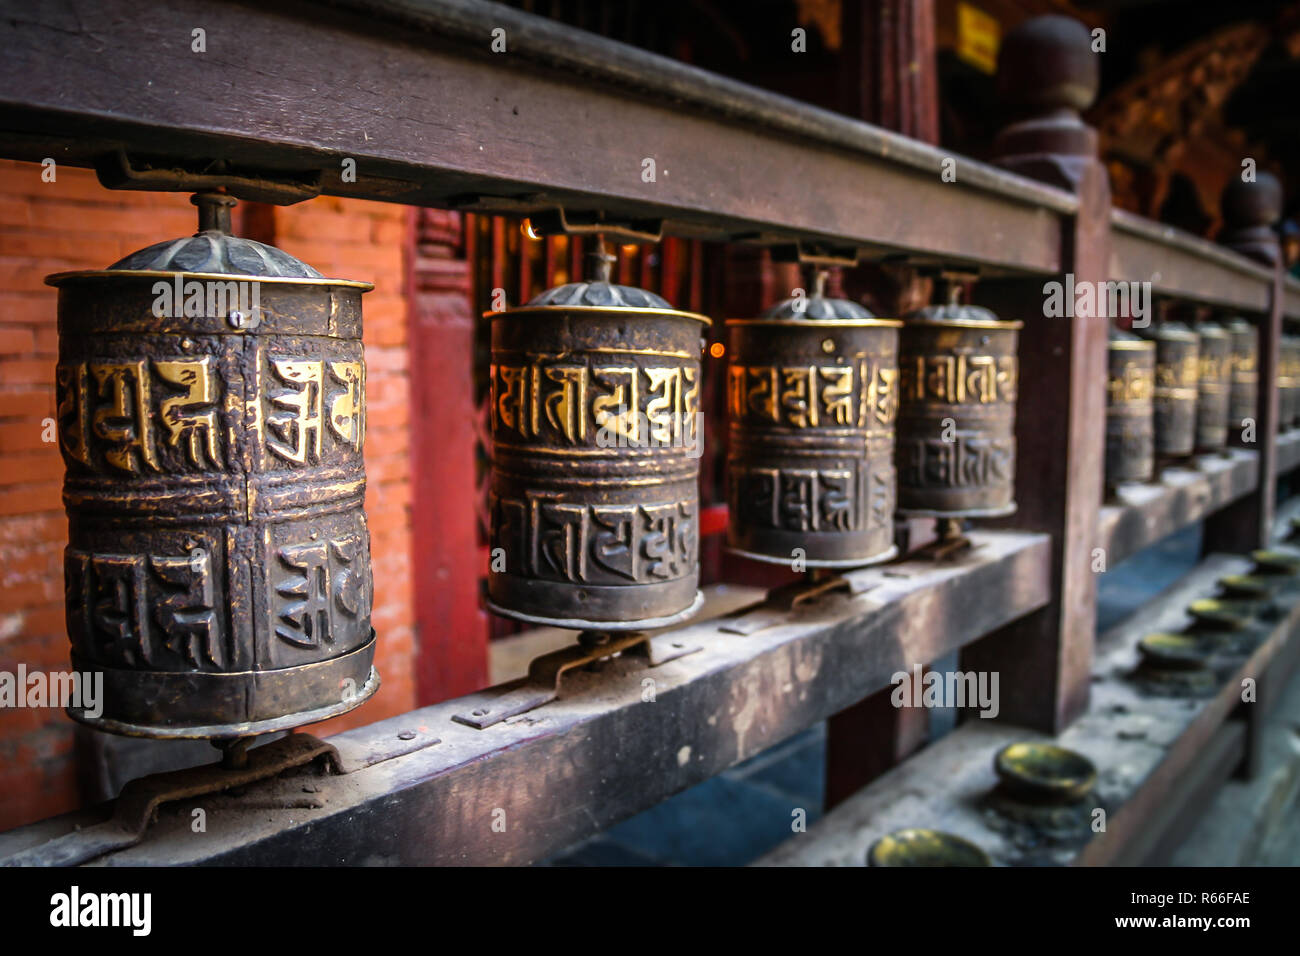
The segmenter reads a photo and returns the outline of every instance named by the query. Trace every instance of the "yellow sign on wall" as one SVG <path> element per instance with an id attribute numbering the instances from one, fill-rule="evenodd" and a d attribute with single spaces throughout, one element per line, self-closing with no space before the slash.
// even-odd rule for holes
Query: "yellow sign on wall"
<path id="1" fill-rule="evenodd" d="M 982 71 L 991 74 L 996 72 L 997 58 L 1000 42 L 1000 25 L 997 19 L 974 6 L 960 1 L 957 5 L 957 55 L 964 61 Z"/>

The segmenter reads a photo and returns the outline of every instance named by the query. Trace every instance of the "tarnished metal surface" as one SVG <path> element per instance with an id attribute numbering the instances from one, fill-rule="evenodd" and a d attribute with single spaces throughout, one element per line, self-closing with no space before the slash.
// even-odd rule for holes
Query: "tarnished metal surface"
<path id="1" fill-rule="evenodd" d="M 1155 453 L 1158 460 L 1181 459 L 1190 455 L 1195 451 L 1197 420 L 1197 384 L 1199 369 L 1199 337 L 1180 321 L 1164 320 L 1149 329 L 1149 337 L 1156 344 L 1156 360 L 1154 402 L 1154 429 Z"/>
<path id="2" fill-rule="evenodd" d="M 1232 335 L 1218 323 L 1202 322 L 1195 327 L 1200 337 L 1196 436 L 1196 450 L 1203 452 L 1218 451 L 1227 445 L 1232 362 Z"/>
<path id="3" fill-rule="evenodd" d="M 730 426 L 728 461 L 729 545 L 747 556 L 788 565 L 797 559 L 809 567 L 853 567 L 894 557 L 893 516 L 896 494 L 894 432 L 898 406 L 898 320 L 877 319 L 859 305 L 815 295 L 779 304 L 760 319 L 729 319 L 728 411 Z"/>
<path id="4" fill-rule="evenodd" d="M 223 738 L 281 729 L 349 710 L 374 692 L 371 569 L 364 497 L 365 368 L 361 339 L 361 296 L 369 284 L 327 279 L 281 251 L 229 236 L 229 197 L 201 193 L 201 231 L 192 239 L 157 244 L 103 271 L 58 274 L 47 281 L 59 288 L 58 431 L 67 470 L 63 493 L 70 526 L 64 569 L 73 667 L 105 673 L 103 716 L 70 715 L 107 731 L 143 736 Z"/>
<path id="5" fill-rule="evenodd" d="M 1245 440 L 1246 422 L 1254 422 L 1257 413 L 1258 363 L 1258 329 L 1244 318 L 1236 317 L 1224 323 L 1232 338 L 1232 356 L 1228 435 L 1229 444 L 1245 447 L 1254 447 L 1254 442 Z"/>
<path id="6" fill-rule="evenodd" d="M 652 293 L 610 284 L 606 262 L 597 282 L 572 284 L 543 293 L 526 306 L 492 315 L 491 418 L 493 446 L 490 501 L 492 563 L 489 578 L 490 607 L 499 613 L 531 622 L 590 629 L 644 629 L 678 621 L 698 609 L 698 462 L 700 451 L 701 331 L 708 319 L 675 310 Z"/>
<path id="7" fill-rule="evenodd" d="M 988 854 L 974 843 L 949 833 L 927 829 L 909 828 L 896 831 L 880 838 L 868 849 L 867 865 L 880 867 L 979 867 L 993 865 Z"/>
<path id="8" fill-rule="evenodd" d="M 1125 331 L 1112 329 L 1108 345 L 1108 368 L 1105 476 L 1107 488 L 1113 489 L 1122 482 L 1149 481 L 1154 473 L 1154 404 L 1155 348 L 1153 344 Z"/>
<path id="9" fill-rule="evenodd" d="M 1016 444 L 1014 422 L 1018 383 L 1017 343 L 1020 321 L 1001 321 L 985 308 L 953 304 L 927 307 L 906 317 L 900 333 L 901 395 L 898 428 L 899 511 L 914 516 L 993 516 L 1013 513 Z"/>

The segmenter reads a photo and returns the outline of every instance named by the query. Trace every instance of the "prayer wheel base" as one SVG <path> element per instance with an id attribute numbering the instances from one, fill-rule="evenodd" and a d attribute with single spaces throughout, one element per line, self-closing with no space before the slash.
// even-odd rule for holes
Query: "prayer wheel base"
<path id="1" fill-rule="evenodd" d="M 867 558 L 823 559 L 803 558 L 798 561 L 807 568 L 848 569 L 872 566 L 887 562 L 896 558 L 899 553 L 897 546 L 892 546 L 885 551 Z M 725 550 L 729 553 L 765 563 L 790 566 L 796 560 L 788 556 L 775 556 L 728 546 Z"/>
<path id="2" fill-rule="evenodd" d="M 104 673 L 104 690 L 100 716 L 88 716 L 83 708 L 67 707 L 68 717 L 95 729 L 116 735 L 162 739 L 213 739 L 246 737 L 297 728 L 349 712 L 373 696 L 380 686 L 379 674 L 372 664 L 376 642 L 373 637 L 366 645 L 340 657 L 302 666 L 263 671 L 236 673 L 151 672 L 99 667 L 73 658 L 75 670 Z M 238 713 L 242 709 L 248 720 L 220 721 L 213 716 Z M 230 706 L 237 699 L 243 708 Z"/>
<path id="3" fill-rule="evenodd" d="M 499 615 L 527 623 L 586 631 L 609 632 L 620 632 L 644 630 L 671 626 L 685 621 L 694 616 L 703 605 L 704 598 L 702 592 L 696 591 L 694 598 L 688 607 L 674 614 L 628 621 L 600 621 L 577 618 L 563 618 L 529 614 L 503 607 L 489 600 L 485 603 L 489 611 Z"/>

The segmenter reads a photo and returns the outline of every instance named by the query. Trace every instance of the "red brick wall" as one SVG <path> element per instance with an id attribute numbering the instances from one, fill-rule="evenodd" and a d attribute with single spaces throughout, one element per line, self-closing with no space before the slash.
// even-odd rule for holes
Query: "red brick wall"
<path id="1" fill-rule="evenodd" d="M 42 182 L 40 165 L 0 161 L 0 670 L 67 668 L 68 644 L 64 626 L 61 553 L 67 538 L 60 496 L 62 463 L 56 444 L 42 441 L 42 421 L 54 415 L 55 291 L 43 284 L 44 275 L 63 270 L 102 268 L 144 245 L 195 232 L 195 211 L 187 195 L 104 191 L 91 172 L 60 167 L 55 183 Z M 313 728 L 320 734 L 398 714 L 414 707 L 408 412 L 407 314 L 404 296 L 410 210 L 389 204 L 323 198 L 273 212 L 276 243 L 329 276 L 372 281 L 377 289 L 365 297 L 365 340 L 368 366 L 368 420 L 365 454 L 369 481 L 367 499 L 376 586 L 374 616 L 383 686 L 375 699 L 351 714 Z M 71 721 L 59 710 L 0 709 L 0 831 L 76 807 L 78 802 Z"/>

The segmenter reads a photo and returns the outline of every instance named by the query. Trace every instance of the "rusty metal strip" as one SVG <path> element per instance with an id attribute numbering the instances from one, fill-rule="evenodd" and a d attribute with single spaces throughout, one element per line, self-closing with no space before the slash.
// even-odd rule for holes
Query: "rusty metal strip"
<path id="1" fill-rule="evenodd" d="M 530 664 L 528 676 L 488 704 L 453 714 L 452 721 L 481 730 L 549 703 L 560 697 L 562 676 L 566 673 L 620 653 L 643 656 L 651 668 L 702 650 L 702 645 L 687 642 L 667 634 L 659 644 L 647 633 L 611 636 L 606 641 L 596 644 L 579 643 L 535 658 Z"/>

